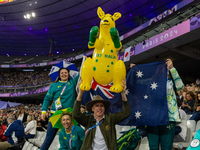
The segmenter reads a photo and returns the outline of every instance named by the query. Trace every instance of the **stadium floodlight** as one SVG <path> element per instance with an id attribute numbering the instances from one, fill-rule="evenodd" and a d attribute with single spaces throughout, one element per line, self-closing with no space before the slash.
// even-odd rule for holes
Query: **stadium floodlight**
<path id="1" fill-rule="evenodd" d="M 30 19 L 31 15 L 29 14 L 27 14 L 27 19 Z"/>
<path id="2" fill-rule="evenodd" d="M 32 17 L 35 17 L 35 13 L 33 11 L 32 13 Z"/>

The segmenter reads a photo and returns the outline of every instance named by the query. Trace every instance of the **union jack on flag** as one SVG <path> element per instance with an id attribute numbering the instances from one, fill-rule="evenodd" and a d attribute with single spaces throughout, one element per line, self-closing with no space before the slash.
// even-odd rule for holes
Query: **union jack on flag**
<path id="1" fill-rule="evenodd" d="M 115 99 L 117 95 L 117 97 L 122 95 L 120 93 L 116 94 L 117 93 L 110 92 L 110 88 L 112 85 L 112 83 L 108 84 L 110 85 L 105 85 L 105 86 L 100 84 L 95 81 L 95 79 L 93 79 L 91 85 L 91 89 L 89 91 L 85 91 L 82 98 L 82 104 L 84 105 L 88 104 L 86 103 L 92 100 L 92 99 L 95 95 L 99 95 L 105 100 L 111 100 L 110 103 L 111 101 L 111 106 L 112 104 L 112 99 L 115 97 Z M 110 109 L 112 109 L 111 107 L 108 111 L 112 111 Z M 118 100 L 120 101 L 119 103 L 122 101 Z"/>

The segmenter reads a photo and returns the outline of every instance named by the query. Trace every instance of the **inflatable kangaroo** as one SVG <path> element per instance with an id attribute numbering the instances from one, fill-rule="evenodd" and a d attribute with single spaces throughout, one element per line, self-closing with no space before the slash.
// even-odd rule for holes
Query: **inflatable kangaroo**
<path id="1" fill-rule="evenodd" d="M 89 56 L 86 60 L 83 65 L 81 72 L 82 83 L 80 85 L 80 89 L 88 91 L 91 87 L 91 82 L 93 78 L 97 81 L 96 82 L 102 85 L 106 85 L 111 83 L 113 80 L 113 84 L 110 88 L 110 91 L 113 92 L 118 93 L 122 91 L 123 87 L 121 86 L 122 82 L 126 75 L 126 69 L 123 61 L 119 60 L 118 62 L 117 51 L 119 51 L 120 50 L 122 45 L 119 39 L 119 35 L 117 30 L 115 27 L 115 21 L 119 19 L 122 15 L 118 12 L 114 13 L 114 15 L 106 14 L 104 12 L 99 6 L 97 12 L 97 13 L 99 17 L 101 20 L 100 25 L 100 29 L 96 26 L 92 27 L 90 31 L 88 46 L 90 48 L 94 48 L 92 59 Z"/>

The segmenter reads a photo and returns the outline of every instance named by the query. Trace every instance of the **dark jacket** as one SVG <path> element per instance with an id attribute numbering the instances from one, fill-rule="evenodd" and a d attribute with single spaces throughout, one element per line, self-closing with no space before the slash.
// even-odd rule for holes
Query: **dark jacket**
<path id="1" fill-rule="evenodd" d="M 23 123 L 27 122 L 27 118 L 28 114 L 24 112 L 24 117 L 23 115 L 22 123 Z M 16 119 L 17 119 L 20 114 L 18 115 L 16 115 Z"/>
<path id="2" fill-rule="evenodd" d="M 8 137 L 7 142 L 11 144 L 12 145 L 15 143 L 20 142 L 22 141 L 24 134 L 24 127 L 21 121 L 22 120 L 15 120 L 14 122 L 10 123 L 8 127 L 4 133 L 4 136 L 7 137 Z"/>
<path id="3" fill-rule="evenodd" d="M 128 101 L 126 102 L 122 101 L 123 107 L 123 111 L 112 114 L 110 113 L 105 114 L 105 118 L 103 122 L 99 126 L 103 136 L 108 149 L 109 150 L 117 150 L 116 133 L 115 124 L 117 124 L 122 121 L 126 119 L 130 114 L 131 113 Z M 94 126 L 96 123 L 96 121 L 93 115 L 87 115 L 80 112 L 81 101 L 77 101 L 76 99 L 73 110 L 73 116 L 76 121 L 85 127 L 85 131 L 90 127 Z M 90 150 L 95 136 L 96 128 L 92 128 L 85 136 L 85 138 L 82 145 L 81 150 Z"/>

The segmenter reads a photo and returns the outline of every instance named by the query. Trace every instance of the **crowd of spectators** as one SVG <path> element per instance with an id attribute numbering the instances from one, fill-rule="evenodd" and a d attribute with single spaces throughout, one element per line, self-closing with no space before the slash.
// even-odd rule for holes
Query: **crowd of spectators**
<path id="1" fill-rule="evenodd" d="M 34 104 L 23 104 L 20 106 L 18 106 L 11 108 L 4 109 L 0 110 L 0 123 L 5 125 L 9 125 L 7 123 L 7 119 L 10 117 L 20 120 L 21 120 L 25 127 L 26 127 L 27 123 L 28 123 L 27 120 L 28 116 L 32 116 L 37 122 L 37 130 L 40 131 L 45 131 L 47 127 L 48 121 L 50 114 L 49 112 L 50 108 L 49 109 L 46 114 L 45 120 L 42 120 L 41 117 L 41 105 L 43 104 L 38 105 Z M 24 115 L 19 115 L 22 114 Z M 1 132 L 1 128 L 0 130 Z M 0 136 L 1 138 L 1 134 Z"/>
<path id="2" fill-rule="evenodd" d="M 40 72 L 35 71 L 33 72 L 13 72 L 5 73 L 1 72 L 0 75 L 0 93 L 9 93 L 22 92 L 26 92 L 32 90 L 36 90 L 38 87 L 39 85 L 39 88 L 43 85 L 47 83 L 53 82 L 52 81 L 52 79 L 48 76 L 49 72 L 48 71 Z"/>
<path id="3" fill-rule="evenodd" d="M 21 106 L 18 106 L 11 108 L 4 109 L 0 110 L 0 149 L 6 149 L 10 146 L 14 144 L 19 143 L 24 141 L 20 138 L 25 138 L 26 140 L 32 138 L 34 138 L 36 134 L 36 131 L 46 131 L 50 114 L 49 112 L 50 108 L 48 110 L 44 119 L 41 119 L 41 105 L 43 104 L 38 105 L 32 104 L 25 104 L 27 105 L 22 104 Z M 15 141 L 13 136 L 9 136 L 14 132 L 15 132 L 15 137 L 19 140 Z"/>
<path id="4" fill-rule="evenodd" d="M 43 82 L 48 81 L 52 79 L 48 76 L 49 72 L 48 71 L 40 72 L 35 71 L 33 72 L 8 72 L 10 73 L 1 72 L 0 77 L 0 82 L 1 86 L 18 86 L 16 85 L 28 86 L 40 84 L 45 83 Z"/>

